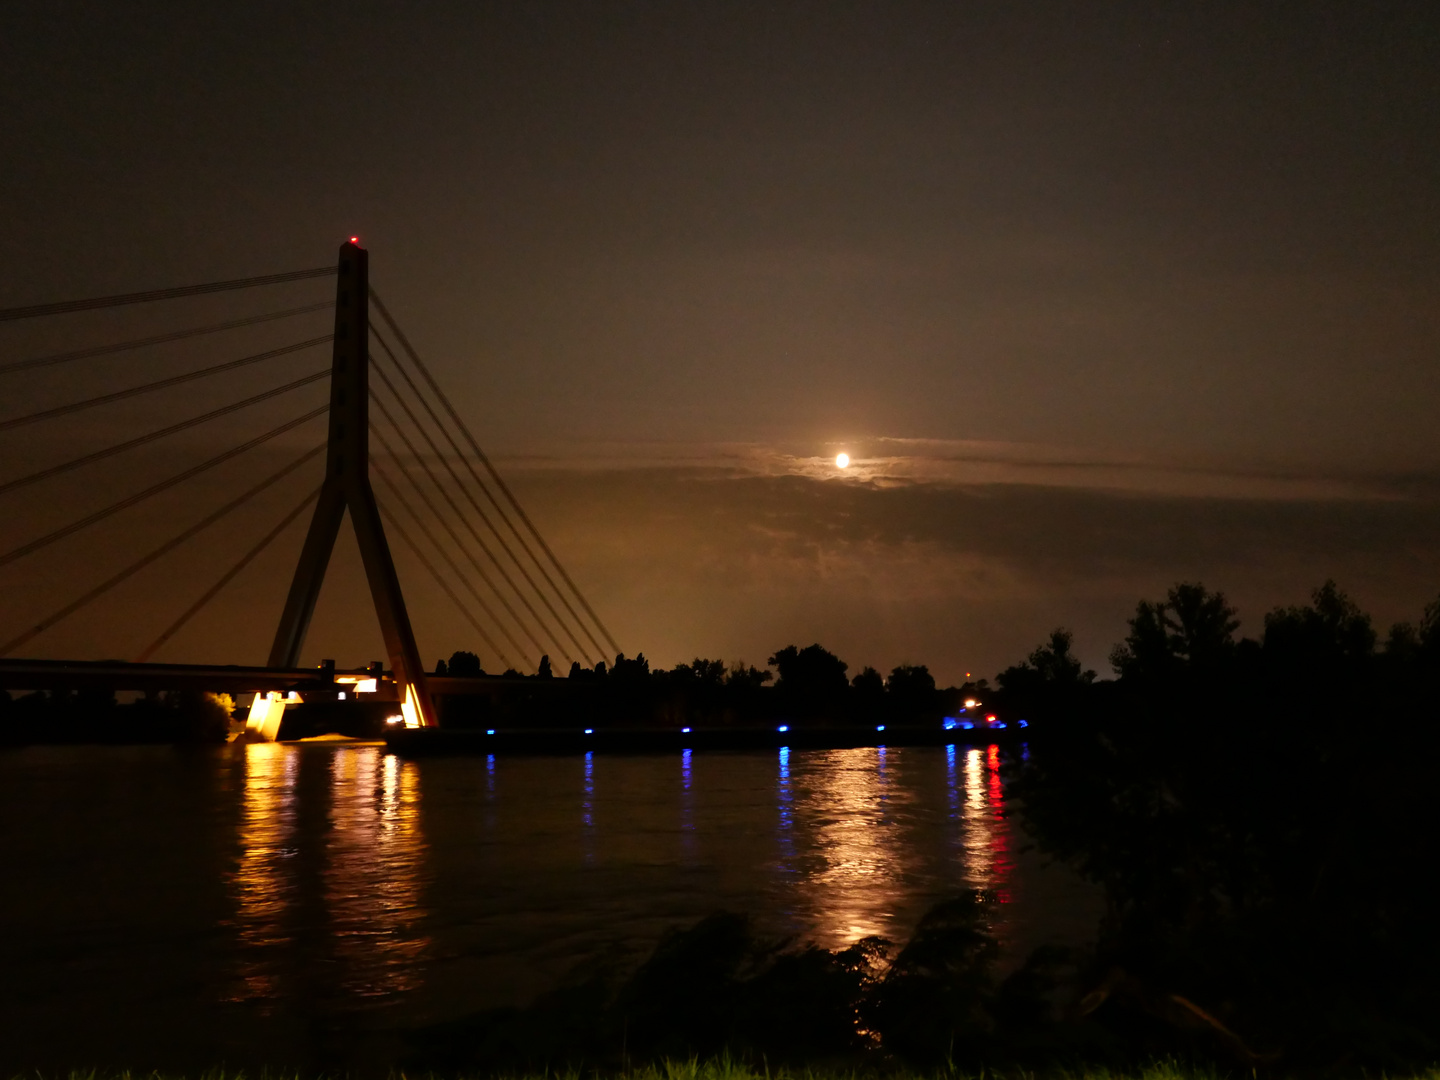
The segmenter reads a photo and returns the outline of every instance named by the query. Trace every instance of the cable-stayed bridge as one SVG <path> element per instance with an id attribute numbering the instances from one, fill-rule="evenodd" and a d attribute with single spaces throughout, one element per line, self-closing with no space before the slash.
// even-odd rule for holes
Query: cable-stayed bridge
<path id="1" fill-rule="evenodd" d="M 0 355 L 0 400 L 59 399 L 0 419 L 8 466 L 0 476 L 0 588 L 10 597 L 0 621 L 0 687 L 8 689 L 194 689 L 255 695 L 247 727 L 251 737 L 274 739 L 287 700 L 386 699 L 407 727 L 436 726 L 433 694 L 448 683 L 425 674 L 391 543 L 410 574 L 424 574 L 452 604 L 487 652 L 507 668 L 534 670 L 544 657 L 588 667 L 619 651 L 615 641 L 488 457 L 369 279 L 368 254 L 352 237 L 333 266 L 111 296 L 0 310 L 0 323 L 44 328 Z M 246 586 L 266 550 L 293 544 L 301 522 L 308 522 L 264 665 L 164 663 L 203 611 Z M 301 668 L 299 662 L 337 538 L 349 518 L 388 659 L 360 669 Z M 205 585 L 183 596 L 157 585 L 146 594 L 174 601 L 163 618 L 132 606 L 127 621 L 152 621 L 145 643 L 124 659 L 38 659 L 47 638 L 139 582 L 165 583 L 169 567 L 182 558 L 209 571 Z M 174 310 L 178 301 L 241 298 L 257 309 L 203 322 L 162 317 L 143 332 L 61 350 L 54 343 L 71 340 L 65 325 L 106 312 Z M 334 277 L 334 298 L 294 297 L 276 307 L 274 296 Z M 125 464 L 146 454 L 164 466 L 153 481 Z M 210 387 L 217 391 L 176 420 L 174 393 L 191 400 Z M 239 557 L 217 554 L 239 535 L 248 542 Z M 166 401 L 162 425 L 142 408 L 150 401 Z M 333 312 L 331 332 L 311 324 Z M 264 382 L 235 390 L 240 375 Z"/>

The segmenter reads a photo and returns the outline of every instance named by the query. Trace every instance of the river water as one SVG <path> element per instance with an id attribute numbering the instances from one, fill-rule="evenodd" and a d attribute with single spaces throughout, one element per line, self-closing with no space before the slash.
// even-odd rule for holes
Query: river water
<path id="1" fill-rule="evenodd" d="M 399 1051 L 403 1029 L 500 1004 L 525 1002 L 583 964 L 638 961 L 664 932 L 721 909 L 752 913 L 764 929 L 838 947 L 873 933 L 902 942 L 929 905 L 966 887 L 989 887 L 1000 899 L 995 927 L 1009 965 L 1043 942 L 1081 943 L 1100 916 L 1096 893 L 1026 847 L 1024 835 L 1005 816 L 998 747 L 967 746 L 631 756 L 399 759 L 375 745 L 310 743 L 216 748 L 33 748 L 0 752 L 0 1075 L 30 1068 L 182 1069 L 271 1066 L 383 1074 Z"/>

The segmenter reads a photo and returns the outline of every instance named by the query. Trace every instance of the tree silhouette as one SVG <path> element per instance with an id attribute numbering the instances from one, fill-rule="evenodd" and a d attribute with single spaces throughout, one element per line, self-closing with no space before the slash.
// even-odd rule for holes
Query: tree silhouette
<path id="1" fill-rule="evenodd" d="M 857 714 L 862 718 L 868 719 L 883 714 L 886 706 L 884 677 L 874 667 L 866 666 L 851 680 L 851 690 Z"/>
<path id="2" fill-rule="evenodd" d="M 848 686 L 846 674 L 849 665 L 816 643 L 801 649 L 792 645 L 778 651 L 767 660 L 768 665 L 776 668 L 779 674 L 777 688 L 799 694 L 823 696 L 842 694 Z"/>
<path id="3" fill-rule="evenodd" d="M 476 677 L 484 674 L 480 659 L 476 653 L 461 650 L 452 653 L 447 665 L 448 674 L 453 677 Z"/>
<path id="4" fill-rule="evenodd" d="M 617 654 L 615 661 L 610 673 L 611 680 L 630 684 L 643 683 L 650 675 L 649 663 L 642 652 L 637 654 L 633 659 L 627 659 L 623 653 Z"/>
<path id="5" fill-rule="evenodd" d="M 1072 651 L 1073 635 L 1065 628 L 1055 628 L 1047 642 L 1030 653 L 1026 661 L 1001 671 L 996 679 L 1007 711 L 1013 713 L 1015 719 L 1034 718 L 1061 712 L 1075 705 L 1081 692 L 1095 682 L 1097 672 L 1085 669 Z"/>
<path id="6" fill-rule="evenodd" d="M 1329 1064 L 1345 1053 L 1370 1062 L 1429 1060 L 1440 1041 L 1440 996 L 1432 976 L 1440 960 L 1440 927 L 1432 916 L 1428 873 L 1440 857 L 1440 797 L 1431 774 L 1440 746 L 1440 696 L 1425 656 L 1440 631 L 1440 605 L 1428 607 L 1419 629 L 1398 627 L 1381 655 L 1370 618 L 1329 580 L 1305 604 L 1269 613 L 1262 642 L 1234 638 L 1239 623 L 1222 595 L 1197 584 L 1177 584 L 1162 602 L 1140 602 L 1125 641 L 1112 654 L 1119 680 L 1090 682 L 1070 655 L 1064 632 L 999 677 L 1005 697 L 1049 703 L 1025 756 L 1008 766 L 1014 803 L 1037 847 L 1070 863 L 1105 889 L 1107 908 L 1093 971 L 1161 1001 L 1177 995 L 1208 1008 L 1255 1044 L 1284 1045 L 1295 1059 Z"/>
<path id="7" fill-rule="evenodd" d="M 779 674 L 776 690 L 785 706 L 800 716 L 815 717 L 822 715 L 836 716 L 843 707 L 849 686 L 846 674 L 848 665 L 818 644 L 813 644 L 802 649 L 792 645 L 778 651 L 769 658 L 768 664 L 776 668 Z"/>
<path id="8" fill-rule="evenodd" d="M 1171 588 L 1164 602 L 1140 601 L 1133 619 L 1129 620 L 1130 632 L 1123 644 L 1117 646 L 1111 653 L 1111 663 L 1122 679 L 1161 680 L 1172 677 L 1182 669 L 1212 669 L 1229 659 L 1235 650 L 1234 632 L 1240 625 L 1222 593 L 1209 591 L 1199 583 L 1181 583 Z"/>
<path id="9" fill-rule="evenodd" d="M 1377 637 L 1370 618 L 1330 579 L 1313 592 L 1311 606 L 1276 609 L 1265 617 L 1264 651 L 1270 664 L 1294 670 L 1302 669 L 1322 677 L 1327 673 L 1333 678 L 1338 673 L 1358 674 L 1374 655 Z"/>
<path id="10" fill-rule="evenodd" d="M 885 684 L 885 693 L 891 708 L 892 716 L 898 720 L 912 720 L 936 710 L 938 705 L 935 680 L 926 666 L 901 665 L 893 669 Z"/>

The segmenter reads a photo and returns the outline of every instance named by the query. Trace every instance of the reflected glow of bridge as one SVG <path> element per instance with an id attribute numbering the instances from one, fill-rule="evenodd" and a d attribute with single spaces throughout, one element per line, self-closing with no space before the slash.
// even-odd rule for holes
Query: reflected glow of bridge
<path id="1" fill-rule="evenodd" d="M 296 801 L 295 784 L 299 757 L 274 744 L 255 744 L 246 747 L 242 816 L 239 827 L 240 860 L 230 881 L 237 909 L 235 924 L 241 944 L 238 983 L 231 1000 L 269 999 L 275 997 L 279 989 L 275 962 L 292 939 L 286 918 L 298 886 L 287 863 L 293 853 Z"/>
<path id="2" fill-rule="evenodd" d="M 420 826 L 420 786 L 417 766 L 372 748 L 353 753 L 334 753 L 330 760 L 330 836 L 324 893 L 336 958 L 342 966 L 344 989 L 360 997 L 380 996 L 412 989 L 420 977 L 417 960 L 429 943 L 418 929 L 424 914 L 420 886 L 425 844 Z"/>
<path id="3" fill-rule="evenodd" d="M 296 968 L 312 957 L 337 966 L 337 987 L 347 995 L 362 998 L 385 997 L 415 988 L 429 941 L 423 931 L 422 873 L 426 851 L 422 826 L 419 767 L 371 747 L 309 753 L 290 747 L 262 743 L 245 746 L 243 809 L 238 831 L 240 857 L 230 881 L 240 956 L 237 985 L 231 1000 L 260 1000 L 289 996 L 280 984 L 289 977 L 303 981 L 306 973 Z M 303 876 L 317 870 L 296 856 L 318 826 L 324 841 L 320 911 L 307 910 L 300 901 Z M 323 818 L 314 806 L 300 813 L 301 791 L 323 799 Z"/>

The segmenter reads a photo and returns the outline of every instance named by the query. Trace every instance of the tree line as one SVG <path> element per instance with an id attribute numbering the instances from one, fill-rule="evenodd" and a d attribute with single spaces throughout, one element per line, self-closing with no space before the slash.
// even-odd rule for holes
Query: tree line
<path id="1" fill-rule="evenodd" d="M 1315 589 L 1308 604 L 1279 608 L 1265 615 L 1258 637 L 1241 636 L 1239 615 L 1222 594 L 1195 583 L 1176 584 L 1163 599 L 1140 602 L 1110 660 L 1115 678 L 1101 679 L 1074 658 L 1070 633 L 1058 628 L 1027 659 L 998 675 L 1001 702 L 1032 720 L 1028 752 L 1006 766 L 1012 806 L 1035 844 L 1104 888 L 1108 912 L 1082 974 L 1094 1008 L 1160 1027 L 1185 1020 L 1210 1032 L 1246 1064 L 1412 1066 L 1440 1058 L 1440 920 L 1435 917 L 1431 874 L 1440 862 L 1440 787 L 1435 776 L 1440 740 L 1440 599 L 1426 607 L 1418 623 L 1397 623 L 1382 641 L 1371 619 L 1332 580 Z"/>
<path id="2" fill-rule="evenodd" d="M 562 690 L 575 690 L 586 711 L 587 723 L 672 726 L 748 724 L 776 721 L 812 726 L 882 723 L 931 722 L 957 710 L 964 698 L 989 691 L 985 680 L 940 688 L 926 665 L 899 664 L 886 675 L 867 665 L 851 677 L 849 664 L 818 643 L 803 647 L 790 645 L 776 651 L 767 659 L 767 671 L 742 661 L 700 658 L 665 669 L 652 670 L 643 652 L 629 659 L 622 652 L 612 663 L 600 662 L 590 669 L 573 662 Z M 551 706 L 543 695 L 513 700 L 509 706 L 487 706 L 484 723 L 492 722 L 494 708 L 510 708 L 515 723 L 540 724 L 568 715 L 573 726 L 571 694 L 550 695 Z M 436 675 L 465 678 L 485 675 L 479 656 L 471 651 L 458 651 L 436 665 Z M 477 704 L 459 697 L 442 706 L 442 722 L 462 725 L 477 722 Z M 542 657 L 537 675 L 527 677 L 509 669 L 502 677 L 554 680 L 548 656 Z"/>

